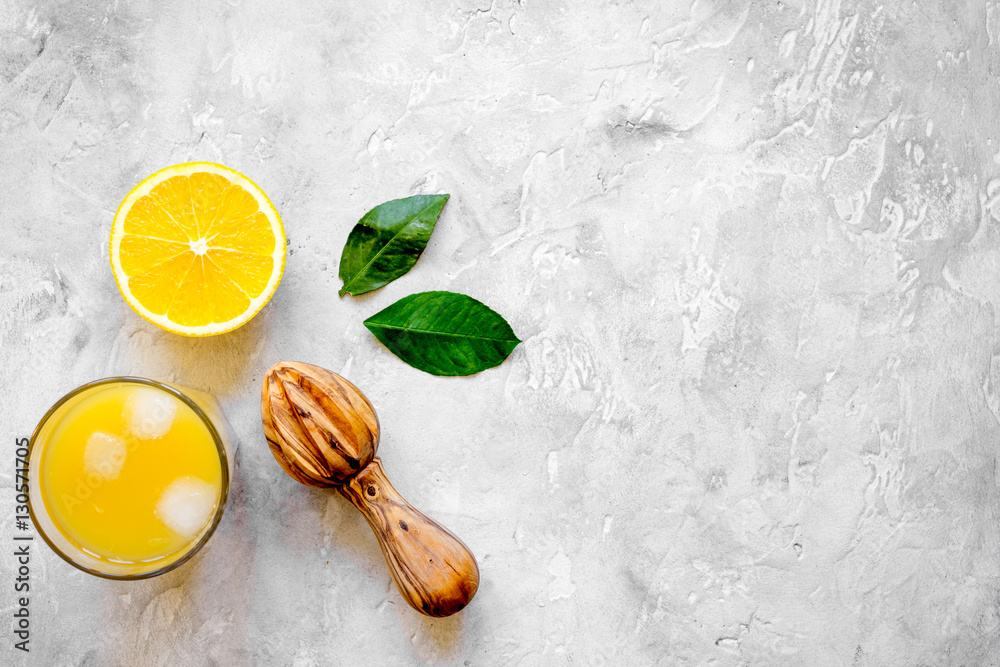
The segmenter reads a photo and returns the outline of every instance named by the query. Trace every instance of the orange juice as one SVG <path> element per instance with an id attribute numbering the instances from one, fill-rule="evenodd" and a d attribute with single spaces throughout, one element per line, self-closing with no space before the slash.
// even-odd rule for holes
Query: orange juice
<path id="1" fill-rule="evenodd" d="M 134 568 L 134 572 L 151 571 L 174 560 L 205 534 L 217 512 L 222 496 L 224 466 L 216 440 L 205 419 L 183 400 L 157 385 L 120 382 L 103 384 L 70 398 L 60 408 L 60 415 L 46 433 L 34 472 L 47 517 L 66 541 L 100 563 Z"/>

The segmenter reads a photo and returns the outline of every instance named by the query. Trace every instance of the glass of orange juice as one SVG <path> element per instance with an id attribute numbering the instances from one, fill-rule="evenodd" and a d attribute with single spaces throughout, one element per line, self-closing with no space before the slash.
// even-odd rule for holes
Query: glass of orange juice
<path id="1" fill-rule="evenodd" d="M 59 400 L 44 416 L 32 436 L 29 447 L 29 506 L 32 519 L 43 539 L 66 561 L 86 572 L 109 579 L 138 579 L 160 575 L 186 562 L 208 541 L 221 519 L 228 494 L 233 462 L 228 425 L 214 397 L 172 384 L 134 377 L 113 377 L 82 385 Z"/>

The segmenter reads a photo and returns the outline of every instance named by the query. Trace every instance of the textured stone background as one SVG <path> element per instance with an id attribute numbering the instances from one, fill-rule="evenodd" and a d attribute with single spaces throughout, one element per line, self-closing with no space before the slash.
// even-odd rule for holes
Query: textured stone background
<path id="1" fill-rule="evenodd" d="M 0 2 L 0 384 L 4 541 L 13 533 L 12 445 L 59 395 L 86 380 L 121 372 L 171 380 L 218 395 L 241 439 L 235 493 L 219 533 L 194 562 L 148 583 L 113 583 L 86 577 L 35 545 L 31 665 L 770 665 L 1000 665 L 1000 536 L 997 457 L 1000 407 L 1000 122 L 1000 3 L 983 1 L 719 0 L 620 2 L 443 0 L 347 2 Z M 196 158 L 221 162 L 247 173 L 271 195 L 289 230 L 288 270 L 272 302 L 252 323 L 230 335 L 191 341 L 162 332 L 133 314 L 117 293 L 105 252 L 113 212 L 133 184 L 160 167 Z M 379 409 L 385 434 L 380 451 L 398 489 L 465 539 L 480 559 L 483 587 L 468 610 L 445 621 L 423 618 L 401 603 L 364 520 L 339 496 L 298 486 L 281 472 L 264 445 L 257 411 L 262 370 L 282 358 L 309 361 L 340 371 L 364 389 Z M 404 295 L 427 289 L 449 289 L 477 296 L 505 315 L 525 342 L 503 366 L 470 379 L 439 379 L 412 370 L 379 346 L 361 320 Z M 365 298 L 336 298 L 339 253 L 350 227 L 370 207 L 386 199 L 437 190 L 453 194 L 424 257 L 406 277 Z M 2 548 L 3 663 L 23 661 L 10 646 L 12 557 Z"/>

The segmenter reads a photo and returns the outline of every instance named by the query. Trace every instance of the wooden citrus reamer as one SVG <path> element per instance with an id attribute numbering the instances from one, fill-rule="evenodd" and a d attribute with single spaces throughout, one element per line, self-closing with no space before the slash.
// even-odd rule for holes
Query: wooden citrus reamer
<path id="1" fill-rule="evenodd" d="M 396 490 L 388 479 L 376 454 L 380 430 L 374 407 L 357 387 L 337 374 L 317 366 L 296 362 L 280 362 L 267 371 L 262 387 L 261 410 L 264 433 L 275 458 L 289 476 L 306 485 L 335 488 L 361 512 L 374 532 L 401 595 L 414 609 L 430 616 L 443 617 L 458 612 L 468 604 L 478 589 L 479 571 L 474 555 L 455 535 L 408 503 Z"/>

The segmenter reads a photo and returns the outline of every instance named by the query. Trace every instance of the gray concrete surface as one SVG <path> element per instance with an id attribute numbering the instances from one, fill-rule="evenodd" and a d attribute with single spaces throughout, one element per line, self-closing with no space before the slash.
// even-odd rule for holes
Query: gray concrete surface
<path id="1" fill-rule="evenodd" d="M 1 662 L 37 665 L 852 665 L 1000 665 L 1000 536 L 997 463 L 1000 405 L 1000 122 L 1000 3 L 827 0 L 604 2 L 473 0 L 356 2 L 0 2 L 0 400 L 3 404 Z M 122 372 L 175 381 L 219 396 L 241 441 L 234 496 L 218 534 L 196 560 L 158 580 L 110 583 L 78 573 L 38 544 L 32 566 L 32 653 L 25 657 L 12 648 L 13 444 L 60 394 L 85 381 Z M 107 260 L 107 239 L 116 206 L 135 183 L 165 165 L 197 159 L 221 162 L 248 174 L 272 196 L 289 232 L 285 279 L 269 306 L 252 323 L 229 335 L 193 341 L 161 331 L 137 317 L 119 296 Z M 400 492 L 461 535 L 481 560 L 482 589 L 467 611 L 443 621 L 420 617 L 401 602 L 365 522 L 341 497 L 296 485 L 275 464 L 262 439 L 257 399 L 263 370 L 282 358 L 313 362 L 343 373 L 369 394 L 383 421 L 381 455 Z M 499 368 L 465 379 L 435 378 L 413 370 L 388 353 L 362 326 L 363 319 L 404 295 L 430 288 L 466 292 L 504 313 L 525 343 Z M 425 191 L 452 195 L 426 253 L 410 274 L 368 297 L 337 299 L 339 253 L 353 223 L 377 202 Z"/>

